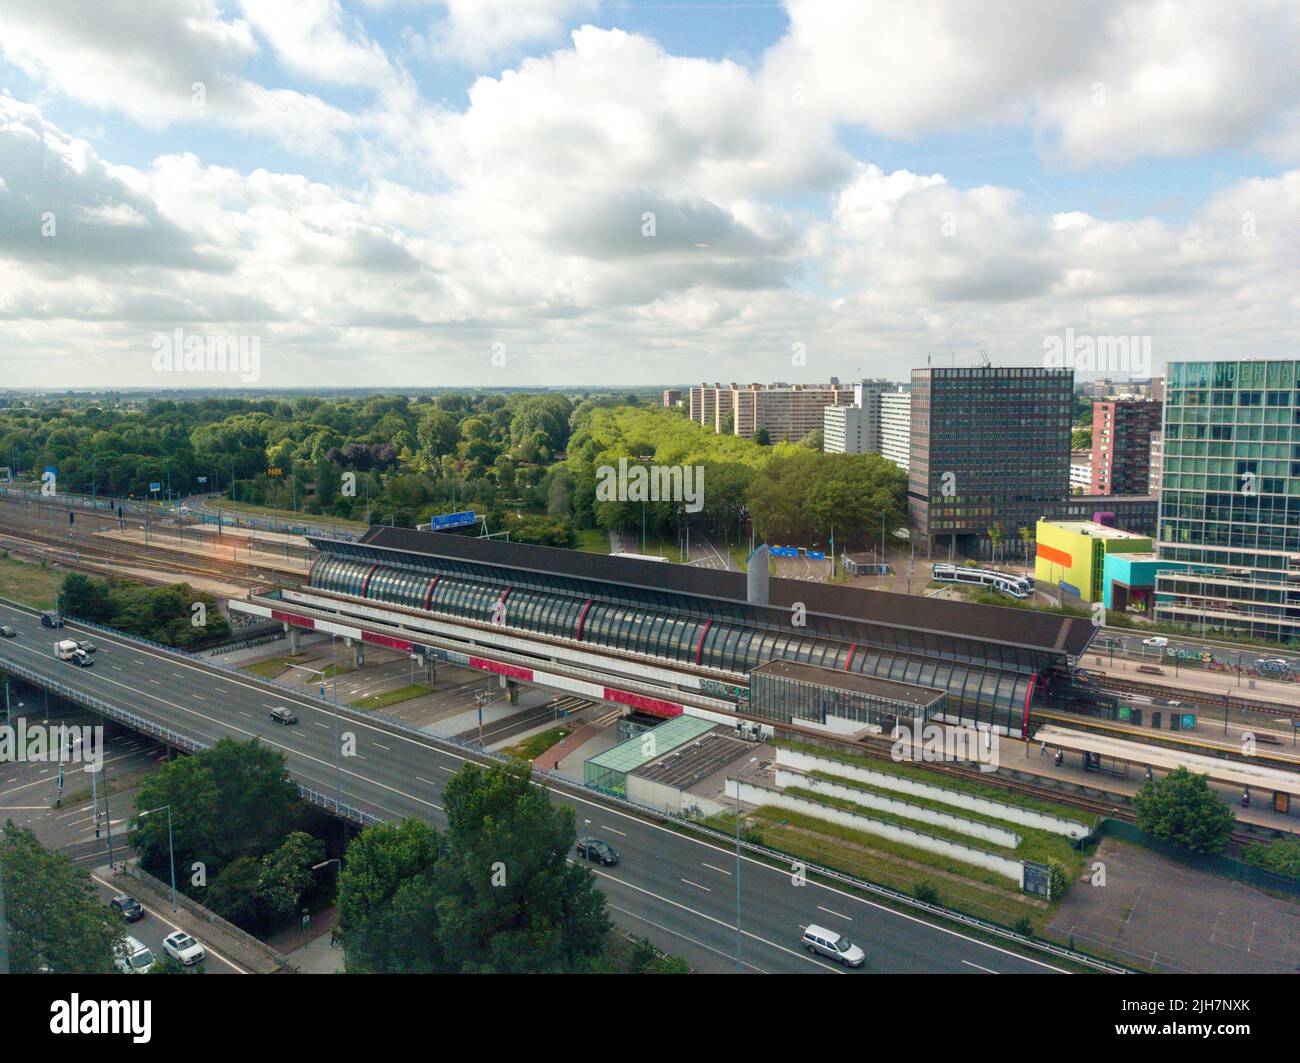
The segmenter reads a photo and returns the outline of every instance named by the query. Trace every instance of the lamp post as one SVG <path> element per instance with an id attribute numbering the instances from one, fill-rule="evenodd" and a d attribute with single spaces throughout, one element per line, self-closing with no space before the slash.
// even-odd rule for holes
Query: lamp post
<path id="1" fill-rule="evenodd" d="M 166 810 L 168 818 L 169 859 L 171 875 L 171 895 L 173 912 L 177 911 L 176 896 L 175 869 L 171 804 L 140 812 L 138 818 L 143 819 L 153 813 Z"/>
<path id="2" fill-rule="evenodd" d="M 741 856 L 740 841 L 741 803 L 741 783 L 742 775 L 738 773 L 736 780 L 736 803 L 735 826 L 736 861 L 736 966 L 737 974 L 742 972 L 741 890 Z M 749 763 L 750 767 L 757 763 L 757 757 L 751 757 Z"/>

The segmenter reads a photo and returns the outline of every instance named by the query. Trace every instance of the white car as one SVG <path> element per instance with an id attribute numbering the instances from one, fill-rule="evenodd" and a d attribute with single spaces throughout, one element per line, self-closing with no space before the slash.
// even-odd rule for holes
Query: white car
<path id="1" fill-rule="evenodd" d="M 137 939 L 127 934 L 121 944 L 115 949 L 114 964 L 119 972 L 129 974 L 140 974 L 147 973 L 153 965 L 154 957 L 150 949 Z"/>
<path id="2" fill-rule="evenodd" d="M 1164 637 L 1156 636 L 1143 639 L 1143 645 L 1152 648 L 1158 648 L 1162 649 L 1168 647 L 1168 639 Z"/>
<path id="3" fill-rule="evenodd" d="M 163 942 L 164 951 L 179 962 L 186 966 L 191 966 L 201 962 L 206 959 L 206 951 L 200 943 L 190 935 L 182 931 L 177 931 L 167 936 Z"/>

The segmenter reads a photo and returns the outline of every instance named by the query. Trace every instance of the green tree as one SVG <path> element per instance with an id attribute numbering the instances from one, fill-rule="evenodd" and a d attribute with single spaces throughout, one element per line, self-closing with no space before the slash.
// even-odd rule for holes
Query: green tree
<path id="1" fill-rule="evenodd" d="M 298 910 L 303 897 L 314 885 L 313 866 L 325 859 L 325 846 L 322 841 L 304 832 L 298 831 L 290 834 L 277 849 L 263 857 L 258 882 L 258 896 L 271 919 L 282 919 Z"/>
<path id="2" fill-rule="evenodd" d="M 15 974 L 48 972 L 66 974 L 112 973 L 115 947 L 122 942 L 125 932 L 121 920 L 99 900 L 89 874 L 58 853 L 45 849 L 31 830 L 6 822 L 1 838 L 5 911 L 9 927 L 10 971 Z"/>
<path id="3" fill-rule="evenodd" d="M 79 573 L 70 573 L 64 579 L 58 594 L 59 608 L 72 617 L 94 623 L 108 623 L 113 615 L 113 606 L 108 593 L 108 584 Z"/>
<path id="4" fill-rule="evenodd" d="M 1194 774 L 1185 768 L 1180 767 L 1159 780 L 1146 781 L 1138 792 L 1135 799 L 1137 825 L 1143 830 L 1195 852 L 1213 854 L 1222 852 L 1228 843 L 1235 819 L 1232 812 L 1209 786 L 1207 776 Z"/>

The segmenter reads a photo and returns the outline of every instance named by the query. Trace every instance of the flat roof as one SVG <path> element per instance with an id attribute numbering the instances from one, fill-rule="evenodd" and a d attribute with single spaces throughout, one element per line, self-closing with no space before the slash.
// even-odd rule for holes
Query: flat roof
<path id="1" fill-rule="evenodd" d="M 956 637 L 1057 655 L 1079 656 L 1096 633 L 1089 619 L 1035 610 L 989 605 L 774 577 L 769 580 L 769 608 L 780 611 L 770 619 L 784 626 L 797 602 L 810 614 L 857 623 L 883 625 L 950 638 Z M 638 588 L 656 594 L 681 594 L 712 602 L 736 603 L 761 613 L 765 607 L 748 605 L 746 572 L 707 569 L 491 539 L 379 526 L 371 528 L 358 543 L 309 535 L 311 546 L 327 553 L 329 544 L 337 541 L 340 547 L 366 546 L 458 561 Z"/>
<path id="2" fill-rule="evenodd" d="M 1150 540 L 1152 536 L 1132 532 L 1091 521 L 1049 520 L 1042 521 L 1055 528 L 1079 534 L 1100 538 L 1127 539 L 1143 539 Z"/>
<path id="3" fill-rule="evenodd" d="M 629 773 L 712 730 L 717 726 L 713 721 L 685 714 L 673 718 L 647 731 L 633 737 L 588 760 L 586 764 L 617 772 Z M 646 742 L 647 736 L 653 736 L 653 742 Z"/>
<path id="4" fill-rule="evenodd" d="M 637 778 L 660 783 L 680 789 L 687 789 L 714 774 L 723 768 L 753 751 L 755 745 L 720 731 L 703 735 L 698 741 L 688 743 L 662 755 L 653 762 L 633 772 Z"/>
<path id="5" fill-rule="evenodd" d="M 751 669 L 751 675 L 757 673 L 806 682 L 820 686 L 851 691 L 923 708 L 932 705 L 946 697 L 946 691 L 933 688 L 877 678 L 860 673 L 842 671 L 785 659 L 777 658 Z"/>

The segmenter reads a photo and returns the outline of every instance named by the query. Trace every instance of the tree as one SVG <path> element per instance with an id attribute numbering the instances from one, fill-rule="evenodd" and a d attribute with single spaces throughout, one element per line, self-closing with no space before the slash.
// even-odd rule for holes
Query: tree
<path id="1" fill-rule="evenodd" d="M 454 451 L 460 435 L 456 418 L 444 410 L 435 408 L 427 411 L 417 426 L 416 435 L 423 457 L 432 464 L 437 459 Z"/>
<path id="2" fill-rule="evenodd" d="M 589 869 L 566 860 L 577 836 L 572 809 L 554 804 L 545 790 L 532 785 L 527 763 L 488 769 L 470 763 L 449 781 L 443 793 L 448 821 L 449 852 L 436 866 L 438 933 L 448 967 L 464 973 L 485 972 L 540 973 L 579 970 L 601 950 L 609 925 L 604 900 Z"/>
<path id="3" fill-rule="evenodd" d="M 1138 828 L 1195 852 L 1212 854 L 1222 852 L 1229 840 L 1235 819 L 1231 811 L 1209 787 L 1207 776 L 1194 774 L 1182 766 L 1159 780 L 1145 782 L 1135 797 Z"/>
<path id="4" fill-rule="evenodd" d="M 754 442 L 761 446 L 769 446 L 771 442 L 769 431 L 766 426 L 759 426 L 754 435 Z"/>
<path id="5" fill-rule="evenodd" d="M 258 895 L 266 911 L 273 920 L 282 919 L 298 910 L 302 898 L 314 885 L 312 867 L 325 858 L 325 845 L 321 840 L 298 830 L 290 834 L 280 846 L 263 858 L 258 880 Z"/>
<path id="6" fill-rule="evenodd" d="M 108 584 L 79 573 L 70 573 L 64 579 L 58 594 L 59 609 L 78 619 L 94 623 L 105 623 L 113 617 L 113 606 L 108 594 Z"/>
<path id="7" fill-rule="evenodd" d="M 98 899 L 89 873 L 58 853 L 45 849 L 31 830 L 6 822 L 2 835 L 5 912 L 9 926 L 10 971 L 15 974 L 48 972 L 66 974 L 113 973 L 114 948 L 120 944 L 126 934 L 121 920 Z"/>

